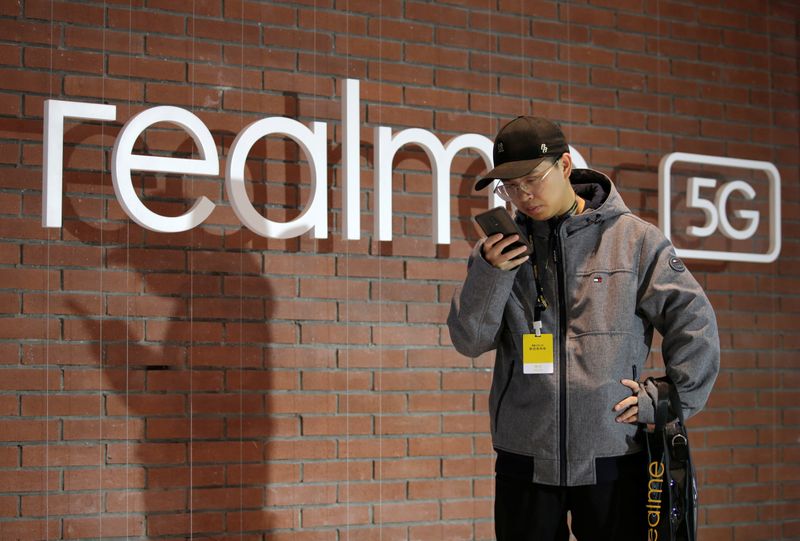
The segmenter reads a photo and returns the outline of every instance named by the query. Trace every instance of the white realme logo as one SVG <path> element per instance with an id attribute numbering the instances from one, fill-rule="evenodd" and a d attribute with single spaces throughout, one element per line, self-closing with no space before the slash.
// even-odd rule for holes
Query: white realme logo
<path id="1" fill-rule="evenodd" d="M 225 174 L 226 193 L 236 214 L 245 226 L 261 236 L 284 239 L 296 237 L 308 231 L 316 238 L 327 238 L 327 125 L 323 122 L 313 122 L 310 129 L 296 120 L 283 117 L 270 117 L 250 123 L 237 135 L 230 149 Z M 115 143 L 112 158 L 112 179 L 116 195 L 127 215 L 141 227 L 160 232 L 181 232 L 200 225 L 214 209 L 214 203 L 205 197 L 198 198 L 189 211 L 178 217 L 162 216 L 148 209 L 136 194 L 131 178 L 131 171 L 142 171 L 205 176 L 219 175 L 219 158 L 210 131 L 196 115 L 184 109 L 171 106 L 157 106 L 139 113 L 125 123 Z M 459 151 L 470 148 L 476 150 L 488 168 L 492 168 L 492 141 L 479 134 L 459 135 L 443 145 L 435 135 L 423 129 L 407 129 L 394 134 L 389 127 L 375 128 L 375 198 L 376 204 L 375 237 L 382 241 L 391 241 L 391 191 L 392 161 L 397 151 L 407 143 L 421 146 L 430 159 L 433 175 L 433 240 L 439 244 L 450 244 L 450 169 L 453 158 Z M 302 213 L 290 222 L 276 222 L 263 217 L 253 206 L 246 194 L 244 172 L 245 161 L 254 144 L 261 138 L 273 134 L 287 135 L 300 146 L 311 164 L 311 195 Z M 65 118 L 110 121 L 116 120 L 116 106 L 47 99 L 44 112 L 43 223 L 44 227 L 60 227 L 62 220 L 63 131 Z M 359 81 L 350 79 L 345 82 L 342 102 L 344 175 L 343 238 L 351 240 L 360 239 L 359 169 Z M 158 122 L 166 122 L 180 127 L 192 137 L 198 149 L 199 159 L 190 159 L 139 155 L 132 152 L 138 137 L 149 127 Z M 503 204 L 490 192 L 490 206 Z"/>
<path id="2" fill-rule="evenodd" d="M 315 238 L 327 238 L 327 123 L 314 121 L 309 128 L 295 120 L 283 117 L 270 117 L 250 123 L 236 137 L 230 149 L 225 174 L 226 192 L 235 213 L 243 224 L 258 235 L 282 239 L 294 238 L 310 231 Z M 159 232 L 182 232 L 196 227 L 208 218 L 215 206 L 207 197 L 199 197 L 185 214 L 175 217 L 159 215 L 146 207 L 135 192 L 131 177 L 131 171 L 141 171 L 206 176 L 219 175 L 219 159 L 211 133 L 203 122 L 190 111 L 175 106 L 157 106 L 141 112 L 126 122 L 115 143 L 112 158 L 112 180 L 117 198 L 128 216 L 144 228 Z M 434 134 L 422 129 L 406 129 L 394 134 L 389 127 L 377 126 L 374 131 L 375 239 L 382 241 L 392 240 L 392 213 L 391 182 L 393 157 L 402 146 L 412 144 L 422 147 L 430 160 L 433 178 L 433 213 L 432 238 L 438 244 L 450 244 L 450 168 L 455 155 L 466 148 L 477 151 L 488 170 L 493 167 L 492 140 L 478 134 L 458 135 L 443 145 Z M 253 206 L 246 193 L 244 173 L 245 162 L 252 147 L 260 139 L 273 133 L 288 136 L 299 145 L 311 164 L 311 195 L 301 214 L 289 222 L 276 222 L 263 217 Z M 44 110 L 43 226 L 57 228 L 62 222 L 63 131 L 65 119 L 116 121 L 116 106 L 46 99 Z M 342 106 L 343 148 L 343 238 L 348 240 L 360 239 L 359 80 L 347 79 L 344 84 Z M 190 135 L 198 149 L 199 159 L 146 156 L 133 153 L 133 147 L 140 134 L 157 122 L 165 122 L 180 127 Z M 489 189 L 488 201 L 489 207 L 504 206 L 504 202 Z M 571 148 L 576 166 L 586 166 L 585 160 Z"/>

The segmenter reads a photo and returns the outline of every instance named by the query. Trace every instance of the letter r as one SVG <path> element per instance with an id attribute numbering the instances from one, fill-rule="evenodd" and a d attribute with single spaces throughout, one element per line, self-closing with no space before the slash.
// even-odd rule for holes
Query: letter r
<path id="1" fill-rule="evenodd" d="M 112 121 L 116 119 L 116 106 L 112 105 L 85 103 L 56 100 L 45 100 L 44 104 L 43 143 L 43 164 L 42 171 L 43 183 L 42 206 L 42 227 L 59 228 L 62 223 L 63 163 L 63 145 L 64 123 L 65 118 Z"/>

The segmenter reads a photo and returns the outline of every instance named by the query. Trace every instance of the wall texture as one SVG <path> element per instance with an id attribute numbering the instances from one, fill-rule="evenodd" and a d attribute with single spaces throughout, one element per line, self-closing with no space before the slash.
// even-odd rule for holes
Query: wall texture
<path id="1" fill-rule="evenodd" d="M 62 1 L 4 0 L 0 2 L 0 539 L 176 538 L 193 537 L 279 541 L 492 539 L 492 459 L 486 405 L 492 357 L 464 358 L 452 350 L 444 323 L 452 291 L 463 277 L 466 257 L 478 237 L 469 218 L 486 206 L 485 195 L 470 190 L 483 165 L 476 155 L 464 152 L 453 162 L 450 245 L 436 246 L 431 239 L 431 165 L 418 147 L 406 146 L 394 161 L 393 242 L 372 240 L 373 127 L 425 128 L 445 140 L 464 132 L 493 136 L 501 124 L 520 113 L 554 117 L 591 165 L 613 176 L 630 207 L 648 220 L 657 221 L 657 166 L 663 154 L 678 151 L 771 161 L 782 174 L 783 250 L 774 264 L 687 261 L 717 308 L 723 345 L 722 370 L 707 409 L 689 422 L 701 486 L 701 540 L 800 539 L 800 191 L 798 187 L 798 4 L 789 0 L 591 0 L 564 2 L 516 0 L 414 1 L 329 0 L 279 1 L 203 0 Z M 139 111 L 158 105 L 175 105 L 195 112 L 211 130 L 223 161 L 237 132 L 256 119 L 274 115 L 328 123 L 329 238 L 264 239 L 242 227 L 229 205 L 222 178 L 137 174 L 134 184 L 150 209 L 178 216 L 201 194 L 218 206 L 203 226 L 178 234 L 151 233 L 130 221 L 115 198 L 110 175 L 111 149 L 123 123 Z M 309 170 L 296 143 L 272 136 L 252 150 L 248 166 L 254 204 L 273 221 L 295 218 L 308 195 Z M 116 122 L 68 122 L 65 129 L 63 228 L 41 227 L 43 102 L 49 98 L 117 105 Z M 340 233 L 342 161 L 340 99 L 345 77 L 361 80 L 362 240 L 344 241 Z M 185 132 L 159 124 L 138 140 L 139 152 L 189 157 L 196 151 Z M 754 203 L 763 216 L 755 246 L 762 250 L 768 208 L 762 196 Z M 717 234 L 709 245 L 732 246 Z M 651 366 L 662 364 L 656 347 Z"/>

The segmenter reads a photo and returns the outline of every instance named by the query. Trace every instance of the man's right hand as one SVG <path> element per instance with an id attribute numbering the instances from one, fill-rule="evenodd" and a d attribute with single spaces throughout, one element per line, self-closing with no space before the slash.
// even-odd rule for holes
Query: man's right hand
<path id="1" fill-rule="evenodd" d="M 485 239 L 482 249 L 484 259 L 493 266 L 502 270 L 511 270 L 526 262 L 529 258 L 529 255 L 521 256 L 526 250 L 526 246 L 522 246 L 504 253 L 502 253 L 504 249 L 519 239 L 519 235 L 516 234 L 505 237 L 499 233 Z"/>

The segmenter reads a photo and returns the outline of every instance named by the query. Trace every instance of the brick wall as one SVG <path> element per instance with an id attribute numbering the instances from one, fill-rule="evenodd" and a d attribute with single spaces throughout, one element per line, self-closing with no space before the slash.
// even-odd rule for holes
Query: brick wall
<path id="1" fill-rule="evenodd" d="M 3 1 L 0 9 L 0 539 L 212 537 L 304 541 L 390 539 L 492 539 L 492 458 L 486 410 L 492 356 L 466 359 L 452 350 L 444 321 L 452 291 L 464 275 L 465 258 L 478 236 L 469 220 L 487 201 L 469 188 L 484 166 L 475 154 L 461 153 L 452 166 L 452 244 L 437 246 L 431 241 L 431 182 L 427 157 L 415 147 L 406 147 L 394 161 L 393 242 L 372 241 L 373 126 L 425 128 L 445 139 L 467 132 L 490 136 L 516 114 L 532 113 L 556 118 L 591 165 L 613 176 L 629 206 L 648 220 L 657 221 L 657 164 L 664 154 L 679 151 L 772 161 L 782 174 L 783 250 L 773 264 L 687 261 L 718 309 L 723 351 L 722 370 L 707 409 L 690 422 L 701 487 L 701 540 L 800 539 L 800 351 L 798 136 L 798 8 L 795 2 L 610 0 L 573 1 L 475 0 L 455 2 L 331 0 L 280 2 L 227 0 Z M 237 132 L 256 119 L 274 115 L 329 123 L 329 239 L 265 239 L 242 227 L 229 205 L 222 178 L 138 174 L 134 183 L 149 208 L 174 217 L 203 194 L 218 206 L 203 226 L 178 234 L 153 233 L 131 222 L 116 200 L 110 177 L 111 148 L 124 122 L 144 108 L 172 104 L 195 112 L 212 132 L 223 162 Z M 291 220 L 307 198 L 308 168 L 300 148 L 288 139 L 270 138 L 254 147 L 248 165 L 254 204 L 272 220 Z M 63 228 L 41 226 L 43 101 L 50 98 L 117 105 L 117 122 L 68 122 L 65 130 Z M 346 77 L 361 80 L 362 241 L 341 240 L 341 88 Z M 159 124 L 138 141 L 141 152 L 191 157 L 195 149 L 185 133 Z M 763 223 L 754 246 L 763 250 Z M 755 201 L 766 224 L 766 202 Z"/>

